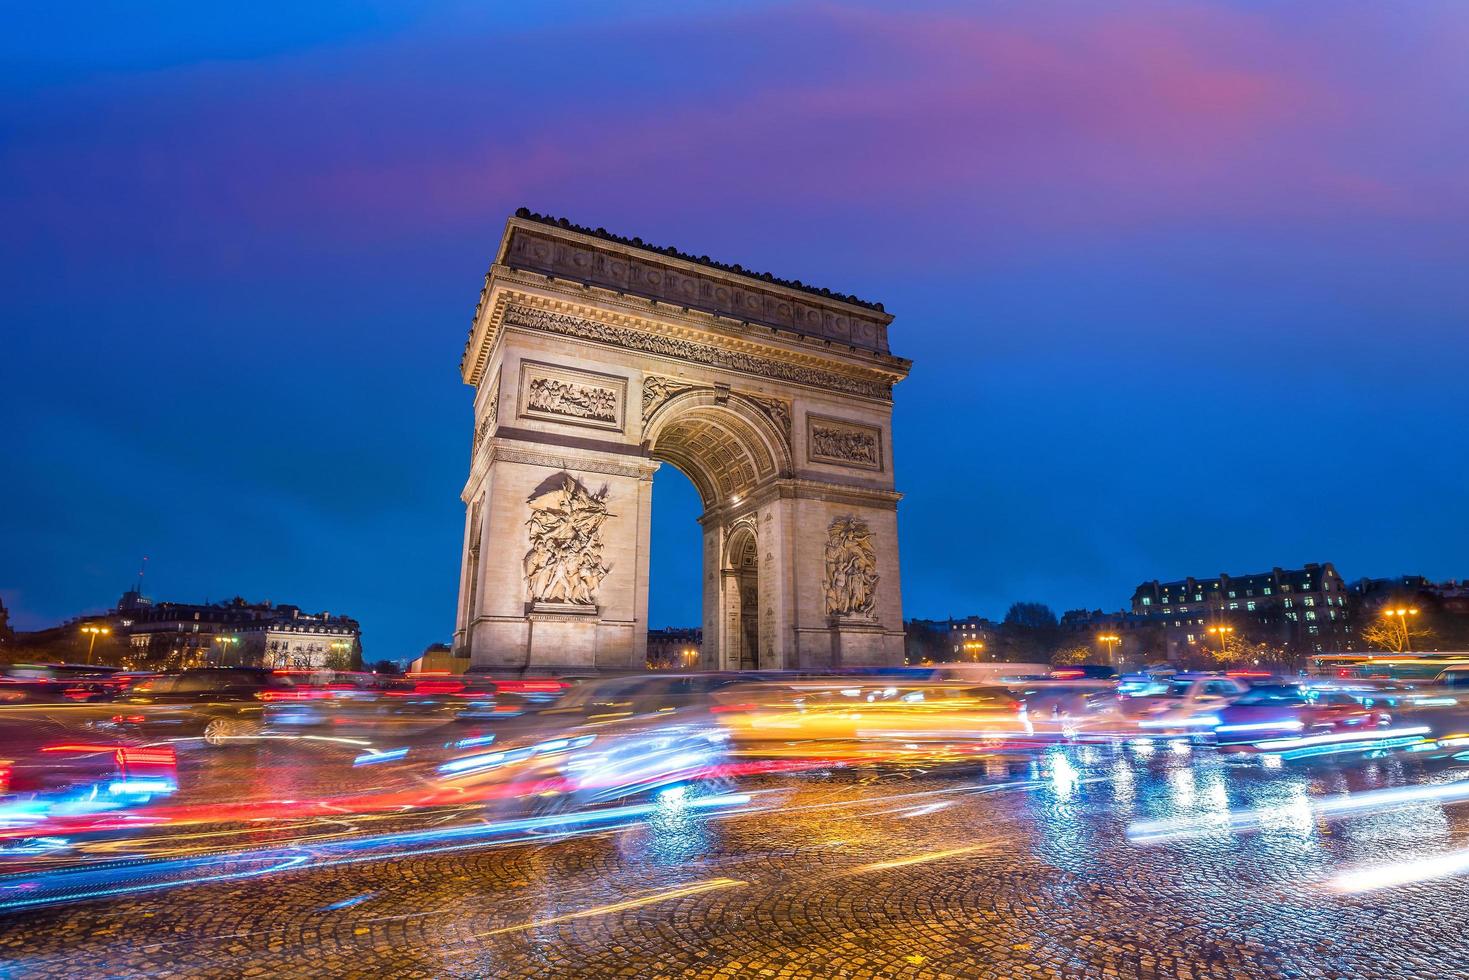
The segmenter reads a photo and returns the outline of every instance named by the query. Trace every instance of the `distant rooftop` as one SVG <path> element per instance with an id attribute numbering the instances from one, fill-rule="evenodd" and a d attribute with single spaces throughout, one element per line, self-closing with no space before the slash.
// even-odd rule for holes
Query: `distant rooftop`
<path id="1" fill-rule="evenodd" d="M 706 255 L 696 256 L 670 246 L 661 247 L 650 244 L 637 237 L 626 237 L 614 234 L 600 227 L 594 229 L 575 224 L 566 219 L 535 213 L 523 207 L 515 211 L 515 217 L 579 233 L 607 241 L 638 248 L 731 273 L 880 312 L 885 312 L 883 304 L 866 301 L 850 294 L 843 294 L 795 280 L 779 278 L 767 272 L 756 272 L 737 264 L 729 264 L 717 261 Z"/>

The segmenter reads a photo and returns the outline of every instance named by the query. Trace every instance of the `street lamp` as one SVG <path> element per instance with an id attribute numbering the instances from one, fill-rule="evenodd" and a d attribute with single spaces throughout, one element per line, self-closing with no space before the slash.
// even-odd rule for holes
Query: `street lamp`
<path id="1" fill-rule="evenodd" d="M 972 641 L 967 641 L 962 644 L 963 649 L 969 654 L 971 660 L 977 662 L 979 659 L 979 655 L 985 648 L 985 644 L 981 641 L 974 640 Z"/>
<path id="2" fill-rule="evenodd" d="M 1418 608 L 1404 607 L 1384 609 L 1383 614 L 1387 617 L 1391 618 L 1395 617 L 1401 628 L 1403 645 L 1403 652 L 1411 652 L 1411 636 L 1408 624 L 1407 617 L 1412 616 L 1417 616 L 1419 612 Z"/>
<path id="3" fill-rule="evenodd" d="M 92 625 L 94 626 L 85 626 L 81 628 L 81 632 L 90 634 L 89 645 L 86 660 L 86 664 L 91 664 L 96 639 L 98 635 L 105 635 L 110 634 L 110 628 Z"/>
<path id="4" fill-rule="evenodd" d="M 1225 657 L 1226 651 L 1227 635 L 1235 631 L 1233 627 L 1229 626 L 1210 626 L 1208 632 L 1218 635 L 1221 659 Z"/>
<path id="5" fill-rule="evenodd" d="M 238 637 L 217 635 L 212 638 L 214 642 L 221 644 L 220 665 L 224 665 L 231 645 L 238 645 L 240 641 Z"/>
<path id="6" fill-rule="evenodd" d="M 1114 634 L 1101 634 L 1096 639 L 1108 647 L 1108 665 L 1116 667 L 1116 662 L 1115 656 L 1117 645 L 1120 644 L 1121 636 Z"/>

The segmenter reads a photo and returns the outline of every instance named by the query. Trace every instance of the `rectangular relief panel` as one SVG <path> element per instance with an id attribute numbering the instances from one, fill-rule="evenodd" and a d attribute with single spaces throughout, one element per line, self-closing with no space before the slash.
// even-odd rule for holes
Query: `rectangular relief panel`
<path id="1" fill-rule="evenodd" d="M 876 427 L 824 416 L 807 414 L 806 443 L 808 461 L 881 471 L 883 467 L 881 430 Z"/>
<path id="2" fill-rule="evenodd" d="M 624 430 L 627 382 L 625 377 L 586 371 L 526 360 L 521 362 L 518 415 L 523 418 L 586 426 L 620 432 Z"/>

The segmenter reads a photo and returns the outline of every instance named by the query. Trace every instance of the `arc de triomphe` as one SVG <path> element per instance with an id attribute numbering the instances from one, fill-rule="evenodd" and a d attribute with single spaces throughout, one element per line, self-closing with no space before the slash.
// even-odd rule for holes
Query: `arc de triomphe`
<path id="1" fill-rule="evenodd" d="M 476 396 L 455 648 L 478 665 L 505 671 L 642 667 L 646 651 L 652 475 L 667 461 L 689 476 L 703 498 L 703 668 L 780 668 L 902 664 L 903 646 L 891 426 L 892 386 L 906 376 L 911 362 L 890 354 L 886 329 L 892 319 L 880 306 L 522 212 L 510 219 L 483 288 L 460 370 Z M 661 588 L 694 589 L 696 582 L 663 582 Z"/>

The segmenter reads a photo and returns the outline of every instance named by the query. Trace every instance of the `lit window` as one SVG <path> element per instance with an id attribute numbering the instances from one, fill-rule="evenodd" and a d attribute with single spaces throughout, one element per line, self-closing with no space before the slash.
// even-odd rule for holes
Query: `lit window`
<path id="1" fill-rule="evenodd" d="M 1165 606 L 1162 611 L 1166 614 L 1170 614 L 1172 611 L 1170 607 Z"/>
<path id="2" fill-rule="evenodd" d="M 1256 603 L 1253 601 L 1246 601 L 1246 611 L 1255 611 L 1256 607 Z"/>
<path id="3" fill-rule="evenodd" d="M 1308 610 L 1305 614 L 1305 618 L 1309 621 L 1316 619 L 1316 614 L 1314 610 Z"/>
<path id="4" fill-rule="evenodd" d="M 1283 603 L 1284 607 L 1288 609 L 1293 607 L 1293 599 L 1286 598 Z"/>
<path id="5" fill-rule="evenodd" d="M 1151 597 L 1143 597 L 1142 601 L 1142 605 L 1146 606 L 1151 604 Z"/>
<path id="6" fill-rule="evenodd" d="M 1285 613 L 1287 620 L 1294 622 L 1298 620 L 1298 615 L 1293 611 L 1289 611 Z"/>
<path id="7" fill-rule="evenodd" d="M 1195 601 L 1203 601 L 1203 597 L 1202 593 L 1196 593 L 1194 597 Z M 1217 590 L 1217 585 L 1215 587 Z"/>
<path id="8" fill-rule="evenodd" d="M 1263 595 L 1271 595 L 1273 590 L 1269 587 L 1263 587 Z"/>
<path id="9" fill-rule="evenodd" d="M 1239 606 L 1239 602 L 1229 602 L 1228 605 L 1229 610 L 1238 610 Z"/>
<path id="10" fill-rule="evenodd" d="M 1190 609 L 1186 606 L 1183 606 L 1178 610 L 1182 613 L 1188 613 Z"/>
<path id="11" fill-rule="evenodd" d="M 1237 597 L 1237 592 L 1231 589 L 1228 593 L 1228 597 L 1232 599 Z"/>
<path id="12" fill-rule="evenodd" d="M 1303 605 L 1310 607 L 1315 605 L 1315 598 L 1312 596 L 1308 596 L 1303 599 Z"/>
<path id="13" fill-rule="evenodd" d="M 1193 645 L 1196 641 L 1194 634 L 1187 634 L 1187 642 Z"/>

